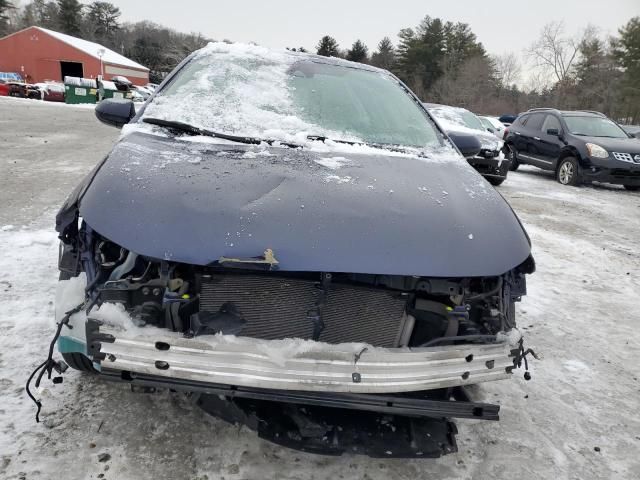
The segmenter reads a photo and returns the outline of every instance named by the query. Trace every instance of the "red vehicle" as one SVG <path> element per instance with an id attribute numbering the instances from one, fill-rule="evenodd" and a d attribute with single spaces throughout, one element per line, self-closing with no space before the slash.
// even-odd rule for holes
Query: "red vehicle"
<path id="1" fill-rule="evenodd" d="M 9 96 L 10 91 L 10 87 L 9 86 L 4 80 L 0 79 L 0 96 Z"/>
<path id="2" fill-rule="evenodd" d="M 37 97 L 42 99 L 46 101 L 59 102 L 65 102 L 65 88 L 63 84 L 59 83 L 39 83 L 32 86 L 38 89 L 39 93 Z M 30 94 L 30 98 L 37 98 L 32 96 Z"/>

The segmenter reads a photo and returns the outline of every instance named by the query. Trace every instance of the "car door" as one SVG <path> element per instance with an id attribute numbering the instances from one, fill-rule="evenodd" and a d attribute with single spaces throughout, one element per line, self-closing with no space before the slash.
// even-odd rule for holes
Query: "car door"
<path id="1" fill-rule="evenodd" d="M 518 156 L 522 153 L 526 153 L 526 142 L 523 140 L 527 137 L 522 135 L 530 116 L 529 114 L 525 114 L 520 116 L 508 129 L 512 135 L 510 135 L 510 140 Z"/>
<path id="2" fill-rule="evenodd" d="M 545 164 L 547 168 L 554 169 L 560 154 L 563 143 L 560 139 L 562 128 L 559 119 L 553 114 L 547 114 L 543 122 L 539 136 L 533 138 L 537 148 L 539 161 Z"/>
<path id="3" fill-rule="evenodd" d="M 546 115 L 545 113 L 531 113 L 526 121 L 523 128 L 519 129 L 519 136 L 522 147 L 518 150 L 518 157 L 525 163 L 537 166 L 543 168 L 548 168 L 547 164 L 541 161 L 540 142 L 541 129 Z"/>

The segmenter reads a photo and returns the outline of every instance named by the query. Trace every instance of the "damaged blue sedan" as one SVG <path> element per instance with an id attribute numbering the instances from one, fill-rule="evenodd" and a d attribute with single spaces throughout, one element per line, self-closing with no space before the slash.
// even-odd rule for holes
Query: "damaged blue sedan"
<path id="1" fill-rule="evenodd" d="M 464 159 L 481 148 L 473 137 L 457 136 L 455 145 L 434 121 L 416 96 L 390 72 L 343 60 L 234 44 L 212 44 L 190 56 L 171 74 L 137 113 L 128 101 L 105 100 L 95 109 L 99 121 L 124 129 L 114 149 L 72 193 L 56 217 L 61 242 L 57 299 L 58 347 L 64 361 L 49 360 L 44 368 L 62 370 L 67 366 L 131 385 L 192 391 L 203 410 L 231 422 L 245 423 L 263 438 L 295 449 L 325 454 L 359 453 L 377 457 L 436 457 L 456 450 L 454 418 L 497 420 L 499 406 L 473 401 L 465 386 L 506 379 L 528 358 L 515 319 L 515 304 L 526 292 L 525 276 L 535 270 L 529 238 L 511 207 Z"/>

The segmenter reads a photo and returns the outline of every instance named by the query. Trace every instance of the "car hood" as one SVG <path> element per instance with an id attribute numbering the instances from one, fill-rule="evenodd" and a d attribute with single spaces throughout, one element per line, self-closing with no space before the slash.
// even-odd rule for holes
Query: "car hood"
<path id="1" fill-rule="evenodd" d="M 607 150 L 610 151 L 625 153 L 640 154 L 640 141 L 636 138 L 618 138 L 594 137 L 580 136 L 579 138 L 583 141 L 596 144 L 601 146 Z"/>
<path id="2" fill-rule="evenodd" d="M 476 136 L 483 145 L 488 144 L 493 145 L 498 144 L 498 148 L 500 148 L 500 141 L 494 134 L 487 131 L 483 131 L 467 128 L 461 127 L 459 130 L 454 127 L 450 127 L 446 126 L 445 130 L 447 134 L 452 133 L 470 135 Z"/>
<path id="3" fill-rule="evenodd" d="M 372 153 L 330 153 L 280 147 L 269 148 L 234 144 L 199 143 L 136 132 L 120 140 L 106 160 L 76 189 L 81 217 L 99 234 L 128 249 L 144 256 L 205 266 L 223 257 L 241 258 L 256 257 L 271 247 L 283 271 L 318 271 L 454 277 L 501 275 L 524 262 L 530 255 L 529 239 L 508 203 L 459 156 L 432 159 L 402 156 L 383 151 Z M 65 217 L 64 206 L 57 223 L 60 231 Z M 65 205 L 69 209 L 73 199 Z"/>

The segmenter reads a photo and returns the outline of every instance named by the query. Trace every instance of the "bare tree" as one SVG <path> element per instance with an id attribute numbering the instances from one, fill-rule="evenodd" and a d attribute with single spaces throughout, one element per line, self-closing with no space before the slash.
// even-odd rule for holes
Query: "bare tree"
<path id="1" fill-rule="evenodd" d="M 564 22 L 551 22 L 544 26 L 537 41 L 532 44 L 528 51 L 535 64 L 557 81 L 559 83 L 563 85 L 569 81 L 573 72 L 574 63 L 578 55 L 580 42 L 579 40 L 565 36 Z"/>
<path id="2" fill-rule="evenodd" d="M 522 66 L 518 55 L 513 52 L 509 52 L 501 55 L 495 55 L 491 57 L 494 65 L 496 78 L 502 86 L 508 87 L 518 82 L 522 71 Z"/>

